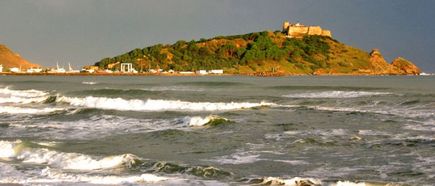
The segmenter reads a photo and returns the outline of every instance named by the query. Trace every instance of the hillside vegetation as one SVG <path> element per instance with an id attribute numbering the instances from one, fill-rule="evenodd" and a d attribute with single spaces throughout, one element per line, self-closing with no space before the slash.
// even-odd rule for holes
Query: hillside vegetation
<path id="1" fill-rule="evenodd" d="M 269 32 L 265 31 L 241 35 L 227 36 L 220 36 L 209 39 L 202 39 L 198 41 L 179 41 L 171 45 L 165 45 L 159 44 L 152 46 L 146 47 L 142 49 L 138 48 L 124 54 L 110 58 L 105 58 L 94 64 L 102 68 L 115 70 L 119 68 L 119 63 L 124 62 L 134 63 L 134 67 L 140 71 L 146 71 L 149 69 L 157 69 L 181 71 L 186 71 L 218 69 L 224 69 L 225 73 L 236 74 L 270 75 L 279 74 L 285 75 L 300 74 L 409 74 L 409 71 L 416 75 L 418 70 L 403 70 L 404 64 L 399 68 L 393 65 L 386 63 L 379 52 L 380 59 L 374 59 L 373 55 L 359 49 L 348 46 L 337 41 L 329 37 L 321 36 L 306 36 L 301 39 L 288 38 L 280 32 Z"/>

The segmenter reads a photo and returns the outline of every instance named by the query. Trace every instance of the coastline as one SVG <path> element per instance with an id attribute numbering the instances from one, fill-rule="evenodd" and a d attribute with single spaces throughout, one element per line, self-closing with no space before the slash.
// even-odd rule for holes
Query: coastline
<path id="1" fill-rule="evenodd" d="M 423 76 L 425 75 L 402 74 L 264 74 L 260 73 L 252 74 L 209 74 L 205 75 L 201 74 L 180 74 L 174 73 L 170 74 L 166 73 L 20 73 L 0 72 L 0 76 L 156 76 L 179 77 L 194 77 L 213 76 L 217 77 L 224 76 L 236 76 L 259 77 L 281 77 L 304 76 Z"/>

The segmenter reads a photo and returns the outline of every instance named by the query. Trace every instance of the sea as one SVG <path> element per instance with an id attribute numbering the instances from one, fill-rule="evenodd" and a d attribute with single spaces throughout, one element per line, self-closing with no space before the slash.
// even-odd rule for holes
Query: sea
<path id="1" fill-rule="evenodd" d="M 0 185 L 286 185 L 295 186 L 316 185 L 339 186 L 388 185 L 435 185 L 435 76 L 300 76 L 278 77 L 214 76 L 185 77 L 139 76 L 0 76 Z"/>

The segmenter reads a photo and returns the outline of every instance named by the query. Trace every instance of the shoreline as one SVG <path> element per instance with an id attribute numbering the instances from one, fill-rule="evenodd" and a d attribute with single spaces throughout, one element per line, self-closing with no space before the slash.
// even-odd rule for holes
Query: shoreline
<path id="1" fill-rule="evenodd" d="M 260 74 L 209 74 L 205 75 L 197 74 L 175 74 L 153 73 L 20 73 L 0 72 L 0 76 L 155 76 L 178 77 L 204 77 L 209 76 L 213 77 L 232 76 L 260 77 L 284 77 L 307 76 L 432 76 L 430 75 L 425 75 L 403 74 Z"/>

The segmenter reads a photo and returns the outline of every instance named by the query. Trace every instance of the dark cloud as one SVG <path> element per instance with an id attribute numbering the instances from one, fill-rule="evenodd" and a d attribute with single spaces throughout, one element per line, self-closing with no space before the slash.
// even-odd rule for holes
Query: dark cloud
<path id="1" fill-rule="evenodd" d="M 368 50 L 379 47 L 390 62 L 395 57 L 401 55 L 415 62 L 426 71 L 435 72 L 435 65 L 431 61 L 435 56 L 435 38 L 432 34 L 435 30 L 435 11 L 430 10 L 435 6 L 435 1 L 429 0 L 410 1 L 406 0 L 390 0 L 378 1 L 356 0 L 351 1 L 339 0 L 320 1 L 316 0 L 302 0 L 298 1 L 288 0 L 177 0 L 72 0 L 1 0 L 0 5 L 0 43 L 6 44 L 33 62 L 45 65 L 51 65 L 58 61 L 65 63 L 71 62 L 77 66 L 93 63 L 106 56 L 113 56 L 137 47 L 141 48 L 157 43 L 170 43 L 180 40 L 187 40 L 211 37 L 218 35 L 237 34 L 266 30 L 279 30 L 283 20 L 296 21 L 311 25 L 320 25 L 333 31 L 335 38 L 350 45 Z"/>

